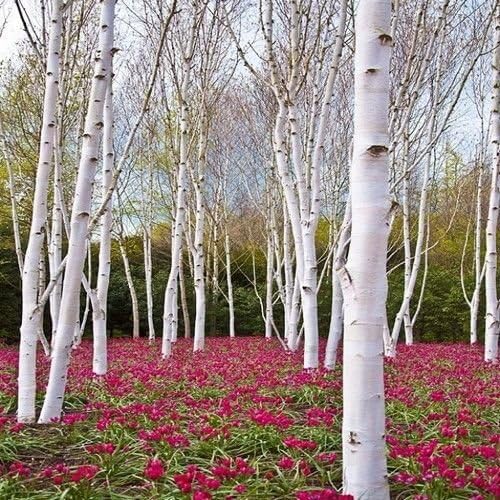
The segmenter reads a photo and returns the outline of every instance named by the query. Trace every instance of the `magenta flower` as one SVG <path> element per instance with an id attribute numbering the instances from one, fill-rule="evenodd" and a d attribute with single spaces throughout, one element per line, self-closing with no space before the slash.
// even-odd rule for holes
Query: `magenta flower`
<path id="1" fill-rule="evenodd" d="M 149 460 L 144 470 L 144 476 L 148 479 L 154 481 L 162 478 L 165 472 L 164 466 L 160 460 L 155 458 Z"/>

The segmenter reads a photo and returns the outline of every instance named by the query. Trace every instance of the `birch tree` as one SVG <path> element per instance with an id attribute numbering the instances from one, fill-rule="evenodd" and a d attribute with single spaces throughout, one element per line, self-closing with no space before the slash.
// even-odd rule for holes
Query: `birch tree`
<path id="1" fill-rule="evenodd" d="M 112 219 L 112 199 L 110 198 L 106 205 L 105 211 L 101 217 L 101 223 L 98 266 L 97 275 L 97 287 L 95 292 L 99 309 L 93 308 L 93 333 L 94 339 L 93 370 L 96 375 L 104 375 L 107 371 L 107 299 L 111 267 L 111 241 Z M 112 79 L 112 62 L 111 62 L 106 93 L 103 115 L 103 149 L 102 172 L 102 181 L 103 199 L 111 185 L 113 173 L 114 152 L 113 137 L 113 102 Z"/>
<path id="2" fill-rule="evenodd" d="M 342 429 L 344 493 L 351 494 L 354 498 L 389 499 L 385 450 L 385 425 L 383 359 L 383 333 L 387 292 L 386 260 L 390 203 L 388 177 L 388 150 L 389 68 L 392 40 L 390 33 L 391 4 L 389 0 L 361 0 L 356 17 L 354 127 L 354 137 L 350 184 L 352 219 L 350 248 L 346 265 L 339 269 L 339 277 L 342 284 L 344 300 L 343 422 Z"/>
<path id="3" fill-rule="evenodd" d="M 171 340 L 177 336 L 177 323 L 175 319 L 177 312 L 177 286 L 179 270 L 179 262 L 184 232 L 186 209 L 187 169 L 189 137 L 189 122 L 190 100 L 188 93 L 190 89 L 191 81 L 192 60 L 197 39 L 197 33 L 200 17 L 204 15 L 205 6 L 196 0 L 191 9 L 186 9 L 188 18 L 187 23 L 189 27 L 185 38 L 178 32 L 178 44 L 172 49 L 175 51 L 179 50 L 182 58 L 181 66 L 178 76 L 176 73 L 177 83 L 177 98 L 180 110 L 179 125 L 179 150 L 176 176 L 177 180 L 175 207 L 175 219 L 173 223 L 173 231 L 171 251 L 171 265 L 165 293 L 163 320 L 162 347 L 162 356 L 168 358 L 171 354 Z M 177 70 L 172 58 L 171 62 L 174 72 Z M 178 31 L 183 29 L 179 24 Z"/>
<path id="4" fill-rule="evenodd" d="M 498 359 L 498 342 L 500 329 L 499 304 L 497 293 L 497 237 L 498 215 L 500 200 L 500 7 L 496 7 L 494 26 L 492 72 L 493 88 L 490 121 L 491 147 L 491 159 L 492 163 L 491 174 L 491 182 L 486 229 L 486 265 L 485 278 L 486 300 L 485 345 L 485 361 L 497 363 Z"/>
<path id="5" fill-rule="evenodd" d="M 39 421 L 41 423 L 47 423 L 60 417 L 62 409 L 75 322 L 78 314 L 77 306 L 79 302 L 80 285 L 85 259 L 85 248 L 91 209 L 92 187 L 99 155 L 98 147 L 102 134 L 104 105 L 107 87 L 110 76 L 113 48 L 115 0 L 103 0 L 101 6 L 99 44 L 85 124 L 85 129 L 71 218 L 71 232 L 68 245 L 69 246 L 61 303 L 61 309 L 53 352 L 46 394 Z"/>
<path id="6" fill-rule="evenodd" d="M 336 29 L 336 40 L 328 66 L 327 77 L 323 79 L 324 67 L 327 63 L 322 52 L 318 55 L 315 50 L 321 50 L 321 31 L 327 29 L 320 21 L 315 26 L 299 7 L 295 0 L 291 0 L 287 6 L 289 43 L 286 55 L 288 62 L 286 71 L 281 66 L 275 46 L 275 35 L 273 25 L 273 0 L 268 0 L 262 8 L 262 22 L 270 84 L 276 101 L 277 109 L 273 135 L 274 156 L 280 181 L 282 185 L 292 233 L 296 258 L 296 279 L 299 287 L 302 307 L 304 334 L 304 368 L 314 368 L 318 366 L 317 274 L 315 238 L 320 212 L 320 177 L 328 114 L 343 46 L 346 16 L 346 2 L 341 2 L 338 11 L 338 25 Z M 298 106 L 301 90 L 305 86 L 304 75 L 314 82 L 313 108 L 310 112 L 314 123 L 307 148 L 310 153 L 303 157 L 303 138 L 301 134 L 301 118 Z M 294 351 L 297 347 L 293 330 L 288 333 L 288 345 Z M 312 75 L 304 71 L 304 66 L 310 59 L 314 60 Z M 288 157 L 286 126 L 289 130 L 290 151 Z M 318 39 L 309 46 L 310 41 L 306 38 L 306 33 Z M 319 98 L 321 88 L 324 96 Z M 289 163 L 293 166 L 290 172 Z"/>
<path id="7" fill-rule="evenodd" d="M 61 0 L 53 0 L 49 32 L 43 116 L 40 140 L 39 159 L 37 169 L 31 226 L 30 233 L 23 266 L 22 295 L 23 312 L 20 333 L 18 395 L 18 404 L 17 417 L 19 422 L 32 423 L 35 419 L 36 365 L 37 332 L 42 311 L 33 312 L 38 303 L 39 261 L 43 250 L 47 217 L 47 200 L 55 137 L 56 113 L 59 73 L 59 60 L 62 24 L 61 19 Z"/>

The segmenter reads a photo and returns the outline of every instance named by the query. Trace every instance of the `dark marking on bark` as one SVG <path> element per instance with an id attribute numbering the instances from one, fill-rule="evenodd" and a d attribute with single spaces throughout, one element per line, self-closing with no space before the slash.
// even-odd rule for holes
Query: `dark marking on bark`
<path id="1" fill-rule="evenodd" d="M 383 145 L 371 145 L 367 150 L 367 151 L 371 156 L 378 157 L 385 153 L 387 153 L 388 149 L 387 146 Z"/>
<path id="2" fill-rule="evenodd" d="M 379 39 L 382 45 L 392 45 L 392 37 L 388 34 L 384 33 L 379 36 Z"/>

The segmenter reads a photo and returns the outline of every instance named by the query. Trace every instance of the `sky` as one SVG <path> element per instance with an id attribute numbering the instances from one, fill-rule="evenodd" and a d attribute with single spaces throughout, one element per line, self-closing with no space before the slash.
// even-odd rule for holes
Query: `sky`
<path id="1" fill-rule="evenodd" d="M 4 25 L 5 21 L 5 26 L 0 38 L 0 60 L 7 58 L 15 51 L 17 42 L 23 39 L 24 35 L 17 11 L 16 11 L 12 2 L 2 5 L 0 0 L 0 27 Z"/>

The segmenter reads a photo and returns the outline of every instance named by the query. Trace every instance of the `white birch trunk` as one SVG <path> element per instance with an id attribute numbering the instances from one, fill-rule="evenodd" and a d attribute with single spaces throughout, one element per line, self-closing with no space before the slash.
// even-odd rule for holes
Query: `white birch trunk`
<path id="1" fill-rule="evenodd" d="M 43 108 L 43 115 L 40 142 L 39 158 L 36 176 L 32 218 L 30 232 L 23 269 L 22 290 L 22 304 L 23 308 L 20 332 L 18 393 L 18 402 L 17 417 L 19 422 L 30 423 L 35 421 L 36 365 L 37 331 L 40 319 L 40 311 L 32 313 L 37 305 L 38 291 L 39 261 L 45 237 L 45 227 L 47 219 L 47 208 L 48 188 L 55 137 L 56 109 L 58 90 L 59 68 L 59 56 L 61 45 L 61 34 L 62 24 L 60 8 L 61 4 L 60 0 L 53 0 L 52 5 L 47 56 L 45 90 Z"/>
<path id="2" fill-rule="evenodd" d="M 62 409 L 75 324 L 79 313 L 78 309 L 81 278 L 84 266 L 86 244 L 92 197 L 92 187 L 98 160 L 98 151 L 103 125 L 103 111 L 107 85 L 111 67 L 115 0 L 104 0 L 101 4 L 101 12 L 99 38 L 99 48 L 96 56 L 95 70 L 92 82 L 82 147 L 71 220 L 71 230 L 66 268 L 58 327 L 52 358 L 46 394 L 39 421 L 41 423 L 48 423 L 60 417 Z"/>
<path id="3" fill-rule="evenodd" d="M 473 345 L 477 343 L 477 325 L 480 297 L 480 291 L 483 278 L 481 256 L 481 244 L 482 222 L 482 190 L 483 166 L 481 165 L 478 179 L 478 183 L 476 207 L 476 220 L 475 229 L 474 252 L 475 278 L 475 285 L 470 304 L 470 343 Z"/>
<path id="4" fill-rule="evenodd" d="M 485 278 L 486 300 L 485 343 L 485 351 L 484 358 L 486 362 L 498 363 L 498 344 L 500 327 L 499 320 L 499 309 L 497 287 L 497 250 L 496 241 L 497 237 L 498 215 L 500 200 L 500 92 L 500 7 L 497 7 L 494 25 L 494 48 L 492 65 L 493 79 L 493 86 L 492 103 L 490 123 L 492 164 L 491 184 L 486 232 L 486 264 Z"/>
<path id="5" fill-rule="evenodd" d="M 185 282 L 183 257 L 181 252 L 179 263 L 179 291 L 181 299 L 181 305 L 183 317 L 184 329 L 184 338 L 188 339 L 191 338 L 191 330 L 190 317 L 187 299 L 186 287 Z"/>
<path id="6" fill-rule="evenodd" d="M 285 320 L 285 329 L 284 336 L 287 341 L 287 345 L 289 349 L 294 350 L 298 331 L 297 332 L 298 314 L 298 308 L 294 312 L 294 284 L 295 282 L 292 263 L 290 239 L 290 228 L 289 221 L 285 204 L 283 206 L 283 261 L 285 281 L 285 285 L 284 289 L 285 293 L 284 316 Z"/>
<path id="7" fill-rule="evenodd" d="M 176 344 L 178 335 L 178 316 L 179 312 L 178 301 L 178 275 L 175 279 L 174 288 L 174 293 L 172 303 L 172 319 L 173 325 L 171 342 Z"/>
<path id="8" fill-rule="evenodd" d="M 343 294 L 338 277 L 334 270 L 332 277 L 332 297 L 331 314 L 328 337 L 325 352 L 324 367 L 329 370 L 335 369 L 338 345 L 341 337 L 343 325 Z"/>
<path id="9" fill-rule="evenodd" d="M 343 455 L 343 493 L 353 495 L 354 499 L 389 500 L 389 495 L 385 449 L 385 424 L 383 358 L 383 332 L 387 292 L 386 261 L 390 204 L 388 180 L 388 147 L 389 69 L 392 40 L 390 34 L 391 0 L 360 0 L 356 18 L 354 128 L 354 140 L 351 173 L 351 196 L 352 218 L 350 249 L 346 266 L 339 271 L 344 294 L 343 426 L 342 431 Z"/>
<path id="10" fill-rule="evenodd" d="M 176 210 L 173 231 L 171 254 L 171 267 L 165 293 L 162 341 L 162 356 L 167 359 L 171 354 L 171 347 L 172 339 L 176 337 L 177 323 L 174 318 L 177 313 L 177 280 L 179 269 L 179 261 L 182 244 L 184 223 L 186 215 L 186 207 L 185 194 L 187 187 L 187 170 L 189 131 L 189 112 L 188 91 L 191 80 L 191 60 L 194 44 L 196 22 L 193 23 L 187 51 L 184 57 L 182 72 L 182 83 L 179 98 L 181 108 L 180 117 L 179 161 L 177 173 Z"/>
<path id="11" fill-rule="evenodd" d="M 152 216 L 153 194 L 153 171 L 151 163 L 149 159 L 148 168 L 148 193 L 147 197 L 148 201 L 148 205 L 146 209 L 146 226 L 143 232 L 144 258 L 146 292 L 148 327 L 148 337 L 150 341 L 155 339 L 155 333 L 153 313 L 153 309 L 154 305 L 153 300 L 152 277 Z"/>
<path id="12" fill-rule="evenodd" d="M 148 327 L 148 339 L 151 341 L 155 339 L 155 334 L 153 312 L 153 308 L 152 277 L 152 273 L 151 238 L 147 227 L 143 232 L 143 244 L 144 256 L 145 278 L 146 292 Z"/>
<path id="13" fill-rule="evenodd" d="M 203 351 L 205 346 L 206 306 L 205 260 L 204 244 L 205 211 L 206 211 L 204 190 L 206 165 L 207 160 L 206 156 L 208 144 L 208 123 L 207 110 L 204 108 L 201 114 L 196 171 L 193 181 L 195 193 L 196 210 L 195 217 L 195 228 L 194 241 L 191 247 L 191 252 L 193 257 L 195 298 L 196 303 L 193 352 Z M 214 281 L 214 293 L 218 286 L 218 282 Z M 214 240 L 214 251 L 217 247 L 217 242 Z M 205 105 L 203 98 L 202 106 Z"/>
<path id="14" fill-rule="evenodd" d="M 19 271 L 22 280 L 23 272 L 23 264 L 24 258 L 22 250 L 19 221 L 17 208 L 16 191 L 14 175 L 8 152 L 2 121 L 0 117 L 0 144 L 2 153 L 7 169 L 10 201 L 11 205 L 11 212 L 15 249 Z"/>
<path id="15" fill-rule="evenodd" d="M 62 276 L 55 276 L 57 270 L 61 264 L 62 260 L 63 216 L 63 208 L 61 176 L 62 174 L 59 154 L 60 150 L 57 144 L 54 150 L 54 174 L 52 222 L 51 235 L 49 250 L 49 264 L 50 280 L 55 279 L 55 284 L 50 296 L 50 311 L 52 327 L 51 344 L 54 346 L 58 322 L 62 292 Z"/>
<path id="16" fill-rule="evenodd" d="M 44 331 L 44 306 L 42 306 L 40 315 L 39 320 L 38 333 L 38 337 L 42 345 L 44 352 L 46 356 L 50 356 L 50 346 L 45 336 Z M 46 269 L 45 256 L 43 250 L 40 256 L 39 267 L 38 294 L 38 297 L 42 295 L 45 288 L 46 282 Z"/>
<path id="17" fill-rule="evenodd" d="M 404 156 L 402 160 L 404 165 L 403 178 L 402 208 L 403 222 L 404 256 L 405 261 L 404 270 L 404 290 L 407 291 L 410 285 L 412 267 L 411 264 L 412 260 L 411 249 L 410 215 L 409 210 L 409 186 L 407 170 L 408 152 L 408 138 L 406 133 L 403 139 L 404 140 L 403 155 Z M 406 344 L 409 345 L 413 344 L 413 331 L 411 323 L 410 312 L 409 307 L 407 307 L 403 316 L 404 321 L 405 337 Z"/>
<path id="18" fill-rule="evenodd" d="M 268 339 L 272 338 L 273 324 L 273 283 L 274 261 L 274 247 L 272 234 L 270 225 L 266 223 L 267 229 L 267 238 L 266 261 L 266 288 L 265 311 L 265 338 Z M 271 217 L 271 209 L 269 205 L 268 210 L 268 217 Z"/>
<path id="19" fill-rule="evenodd" d="M 78 296 L 78 304 L 76 305 L 78 312 L 74 330 L 73 345 L 72 347 L 75 349 L 80 345 L 83 337 L 87 322 L 90 309 L 91 295 L 87 291 L 85 299 L 85 304 L 84 311 L 80 322 L 80 296 Z M 87 240 L 86 247 L 87 245 L 87 275 L 91 280 L 92 274 L 92 254 L 90 240 Z M 83 284 L 86 281 L 82 280 Z M 90 289 L 90 283 L 89 285 L 89 291 Z"/>
<path id="20" fill-rule="evenodd" d="M 334 257 L 334 261 L 332 279 L 332 301 L 329 331 L 325 353 L 324 366 L 326 369 L 333 370 L 336 364 L 338 345 L 342 334 L 344 313 L 343 308 L 344 302 L 342 288 L 337 272 L 345 263 L 345 258 L 350 234 L 351 216 L 352 218 L 350 199 L 345 209 L 342 225 L 337 244 L 337 248 Z"/>
<path id="21" fill-rule="evenodd" d="M 99 306 L 99 310 L 93 309 L 93 372 L 98 375 L 104 375 L 107 371 L 107 303 L 111 266 L 111 235 L 113 219 L 112 212 L 112 198 L 110 198 L 101 219 L 100 243 L 96 293 Z M 106 95 L 106 100 L 103 115 L 103 155 L 102 178 L 102 196 L 105 197 L 111 185 L 113 174 L 114 157 L 113 128 L 113 111 L 112 66 L 111 62 L 110 75 Z"/>
<path id="22" fill-rule="evenodd" d="M 139 311 L 137 294 L 135 288 L 133 281 L 133 277 L 131 271 L 127 252 L 125 247 L 123 243 L 120 238 L 119 245 L 125 272 L 128 287 L 131 299 L 132 307 L 133 328 L 132 337 L 133 339 L 137 339 L 140 337 L 139 320 Z"/>
<path id="23" fill-rule="evenodd" d="M 405 315 L 407 315 L 405 326 L 406 340 L 407 346 L 413 343 L 412 323 L 410 317 L 410 304 L 414 291 L 418 275 L 422 257 L 426 231 L 426 218 L 428 186 L 430 171 L 432 160 L 432 153 L 433 149 L 429 148 L 426 155 L 422 179 L 418 219 L 418 231 L 414 254 L 413 263 L 409 277 L 405 276 L 405 287 L 403 300 L 394 322 L 391 336 L 392 340 L 389 354 L 390 358 L 395 356 L 400 330 L 404 320 Z M 441 67 L 444 36 L 443 32 L 439 43 L 437 62 L 437 73 L 435 76 L 435 86 L 433 90 L 432 107 L 428 123 L 427 132 L 427 139 L 429 144 L 433 144 L 440 93 Z M 409 246 L 409 234 L 405 236 L 405 244 Z M 409 266 L 409 258 L 405 258 L 405 266 Z M 407 221 L 408 226 L 407 231 L 409 231 L 409 221 Z M 408 210 L 407 200 L 406 202 L 406 210 Z M 405 179 L 407 173 L 405 168 Z M 405 254 L 410 250 L 406 249 Z"/>
<path id="24" fill-rule="evenodd" d="M 225 257 L 226 269 L 227 291 L 227 299 L 229 311 L 229 337 L 234 339 L 235 335 L 235 322 L 234 301 L 234 297 L 232 279 L 231 261 L 230 248 L 230 241 L 228 233 L 226 227 L 225 238 Z M 227 225 L 227 218 L 226 223 Z"/>

